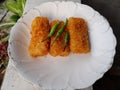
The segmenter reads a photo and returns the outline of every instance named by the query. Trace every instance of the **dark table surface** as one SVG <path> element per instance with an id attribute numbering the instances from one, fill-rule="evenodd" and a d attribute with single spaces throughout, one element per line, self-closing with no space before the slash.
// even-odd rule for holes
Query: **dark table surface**
<path id="1" fill-rule="evenodd" d="M 105 17 L 108 20 L 110 24 L 113 29 L 113 31 L 116 37 L 117 41 L 116 54 L 114 58 L 114 62 L 112 68 L 102 77 L 104 78 L 102 78 L 97 81 L 96 82 L 93 86 L 94 88 L 94 90 L 120 90 L 120 0 L 82 0 L 82 3 L 85 4 L 86 4 L 92 7 Z"/>

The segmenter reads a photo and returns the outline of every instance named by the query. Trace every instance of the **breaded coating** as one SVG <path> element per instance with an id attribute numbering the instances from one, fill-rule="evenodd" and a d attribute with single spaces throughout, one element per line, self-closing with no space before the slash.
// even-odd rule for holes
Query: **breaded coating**
<path id="1" fill-rule="evenodd" d="M 67 27 L 62 34 L 62 35 L 59 36 L 55 42 L 51 45 L 50 46 L 50 54 L 53 56 L 59 56 L 57 55 L 63 56 L 67 56 L 68 55 L 70 51 L 69 46 L 69 42 L 66 48 L 65 49 L 64 51 L 65 41 L 64 40 L 67 29 Z M 57 29 L 55 34 L 51 37 L 51 44 L 54 39 L 58 30 L 64 25 L 64 23 L 62 20 L 61 22 Z M 57 20 L 55 20 L 51 22 L 51 27 L 52 27 L 58 22 L 60 21 Z"/>
<path id="2" fill-rule="evenodd" d="M 70 48 L 71 52 L 76 53 L 86 53 L 90 52 L 89 42 L 88 37 L 88 30 L 86 22 L 85 23 L 84 19 L 80 18 L 76 18 L 70 17 L 72 18 L 69 18 L 67 27 L 69 31 L 70 37 Z"/>
<path id="3" fill-rule="evenodd" d="M 36 17 L 33 21 L 31 26 L 32 28 L 31 34 L 32 36 L 30 43 L 29 50 L 30 55 L 34 57 L 41 56 L 42 56 L 46 55 L 49 51 L 49 41 L 51 40 L 45 40 L 47 41 L 41 42 L 41 41 L 48 36 L 50 28 L 49 22 L 47 18 L 45 17 Z"/>

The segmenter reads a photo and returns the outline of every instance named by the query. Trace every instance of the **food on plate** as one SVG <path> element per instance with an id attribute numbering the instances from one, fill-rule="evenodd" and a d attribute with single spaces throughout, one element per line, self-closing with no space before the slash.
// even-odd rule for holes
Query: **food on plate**
<path id="1" fill-rule="evenodd" d="M 88 35 L 88 31 L 87 24 L 84 19 L 80 18 L 78 18 L 70 17 L 68 21 L 67 27 L 69 31 L 70 37 L 70 48 L 71 52 L 76 53 L 86 53 L 90 52 L 89 42 Z"/>
<path id="2" fill-rule="evenodd" d="M 64 24 L 65 26 L 66 22 L 65 25 L 63 21 L 61 21 L 60 25 L 57 27 L 56 32 L 51 38 L 50 49 L 50 55 L 55 56 L 59 56 L 57 55 L 63 56 L 67 56 L 68 55 L 70 51 L 69 46 L 69 45 L 68 43 L 66 47 L 64 51 L 65 42 L 65 40 L 64 42 L 66 32 L 68 31 L 67 28 L 65 28 Z M 51 27 L 53 27 L 57 22 L 58 24 L 59 20 L 55 20 L 51 22 Z M 62 26 L 63 28 L 62 30 L 61 30 Z M 64 31 L 62 31 L 63 29 L 64 29 Z M 59 35 L 58 33 L 59 31 Z"/>
<path id="3" fill-rule="evenodd" d="M 30 41 L 29 52 L 31 56 L 35 57 L 39 56 L 43 56 L 47 54 L 49 51 L 49 41 L 51 40 L 47 40 L 43 42 L 41 42 L 41 41 L 48 36 L 50 28 L 49 21 L 46 17 L 36 17 L 33 21 L 31 27 L 32 27 L 31 36 L 32 36 Z"/>
<path id="4" fill-rule="evenodd" d="M 49 35 L 44 39 L 41 41 L 44 42 L 46 40 L 51 38 L 54 34 L 57 28 L 61 22 L 60 21 L 58 22 L 52 27 L 51 28 Z"/>
<path id="5" fill-rule="evenodd" d="M 64 32 L 68 22 L 68 19 L 66 19 L 66 21 L 60 28 L 57 32 L 55 37 L 51 44 L 52 45 L 59 36 Z"/>
<path id="6" fill-rule="evenodd" d="M 49 25 L 49 19 L 48 21 L 47 17 L 36 17 L 33 21 L 31 26 L 32 28 L 32 29 L 31 33 L 32 37 L 30 41 L 29 51 L 30 55 L 34 57 L 47 55 L 48 53 L 49 52 L 51 56 L 68 56 L 70 52 L 76 53 L 77 54 L 86 53 L 90 52 L 89 41 L 88 35 L 88 31 L 87 24 L 84 19 L 80 18 L 71 17 L 64 22 L 59 20 L 56 20 L 52 21 Z"/>
<path id="7" fill-rule="evenodd" d="M 70 33 L 66 32 L 64 40 L 65 44 L 64 45 L 64 51 L 66 49 L 67 45 L 69 42 L 69 34 Z"/>

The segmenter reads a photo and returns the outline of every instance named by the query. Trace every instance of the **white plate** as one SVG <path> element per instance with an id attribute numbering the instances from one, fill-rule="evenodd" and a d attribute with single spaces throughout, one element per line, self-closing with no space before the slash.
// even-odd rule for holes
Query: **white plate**
<path id="1" fill-rule="evenodd" d="M 106 19 L 102 16 L 96 11 L 90 7 L 86 5 L 78 3 L 71 2 L 67 2 L 63 1 L 64 2 L 60 2 L 56 1 L 58 2 L 48 2 L 34 8 L 29 11 L 23 15 L 23 16 L 16 24 L 12 29 L 11 31 L 9 43 L 9 50 L 8 48 L 10 58 L 14 61 L 15 65 L 22 75 L 29 80 L 37 84 L 46 88 L 47 89 L 64 89 L 68 87 L 75 89 L 81 88 L 85 88 L 91 85 L 97 80 L 102 77 L 105 72 L 112 66 L 113 60 L 115 53 L 116 40 L 114 35 L 112 29 Z M 57 19 L 64 20 L 67 18 L 72 17 L 77 17 L 84 18 L 88 24 L 89 34 L 90 44 L 91 48 L 91 52 L 88 54 L 71 54 L 67 57 L 63 57 L 57 56 L 59 57 L 53 57 L 49 55 L 42 57 L 36 58 L 36 59 L 31 57 L 28 52 L 28 48 L 31 36 L 30 34 L 31 28 L 31 24 L 32 20 L 37 16 L 43 16 L 48 17 L 49 21 Z"/>

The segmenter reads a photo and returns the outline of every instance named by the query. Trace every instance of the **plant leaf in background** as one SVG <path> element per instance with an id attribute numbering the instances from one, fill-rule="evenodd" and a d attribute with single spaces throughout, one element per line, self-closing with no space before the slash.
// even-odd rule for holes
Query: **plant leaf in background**
<path id="1" fill-rule="evenodd" d="M 11 36 L 9 35 L 5 37 L 0 40 L 0 43 L 6 42 L 9 38 Z"/>
<path id="2" fill-rule="evenodd" d="M 10 21 L 17 22 L 17 21 L 20 17 L 17 15 L 12 15 L 9 19 Z"/>
<path id="3" fill-rule="evenodd" d="M 10 11 L 15 14 L 19 15 L 18 7 L 16 2 L 6 2 L 5 5 L 9 11 Z"/>
<path id="4" fill-rule="evenodd" d="M 0 53 L 0 76 L 2 72 L 3 75 L 3 71 L 4 72 L 8 62 L 9 58 L 7 53 L 8 41 L 10 35 L 9 31 L 12 26 L 16 24 L 17 20 L 22 16 L 26 1 L 27 0 L 3 0 L 6 2 L 1 3 L 0 4 L 0 8 L 1 12 L 5 10 L 7 12 L 2 14 L 4 14 L 1 19 L 0 22 L 0 50 L 1 48 Z M 1 0 L 0 1 L 1 2 Z"/>
<path id="5" fill-rule="evenodd" d="M 3 7 L 4 6 L 0 5 L 0 9 L 3 9 Z"/>
<path id="6" fill-rule="evenodd" d="M 6 6 L 8 10 L 15 14 L 19 15 L 21 17 L 22 16 L 25 5 L 26 0 L 18 0 L 16 1 L 12 0 L 10 1 L 5 3 L 5 7 Z"/>
<path id="7" fill-rule="evenodd" d="M 17 4 L 20 9 L 22 12 L 22 14 L 25 6 L 26 0 L 17 0 Z"/>
<path id="8" fill-rule="evenodd" d="M 15 25 L 16 22 L 9 22 L 7 23 L 2 23 L 0 24 L 0 28 L 3 27 L 7 28 L 12 26 Z"/>
<path id="9" fill-rule="evenodd" d="M 14 14 L 10 17 L 10 22 L 6 23 L 2 23 L 1 22 L 0 27 L 2 27 L 6 28 L 7 26 L 7 28 L 14 25 L 15 23 L 15 21 L 16 23 L 18 19 L 22 16 L 23 12 L 25 6 L 26 0 L 10 0 L 6 2 L 5 1 L 5 5 L 8 10 Z"/>

